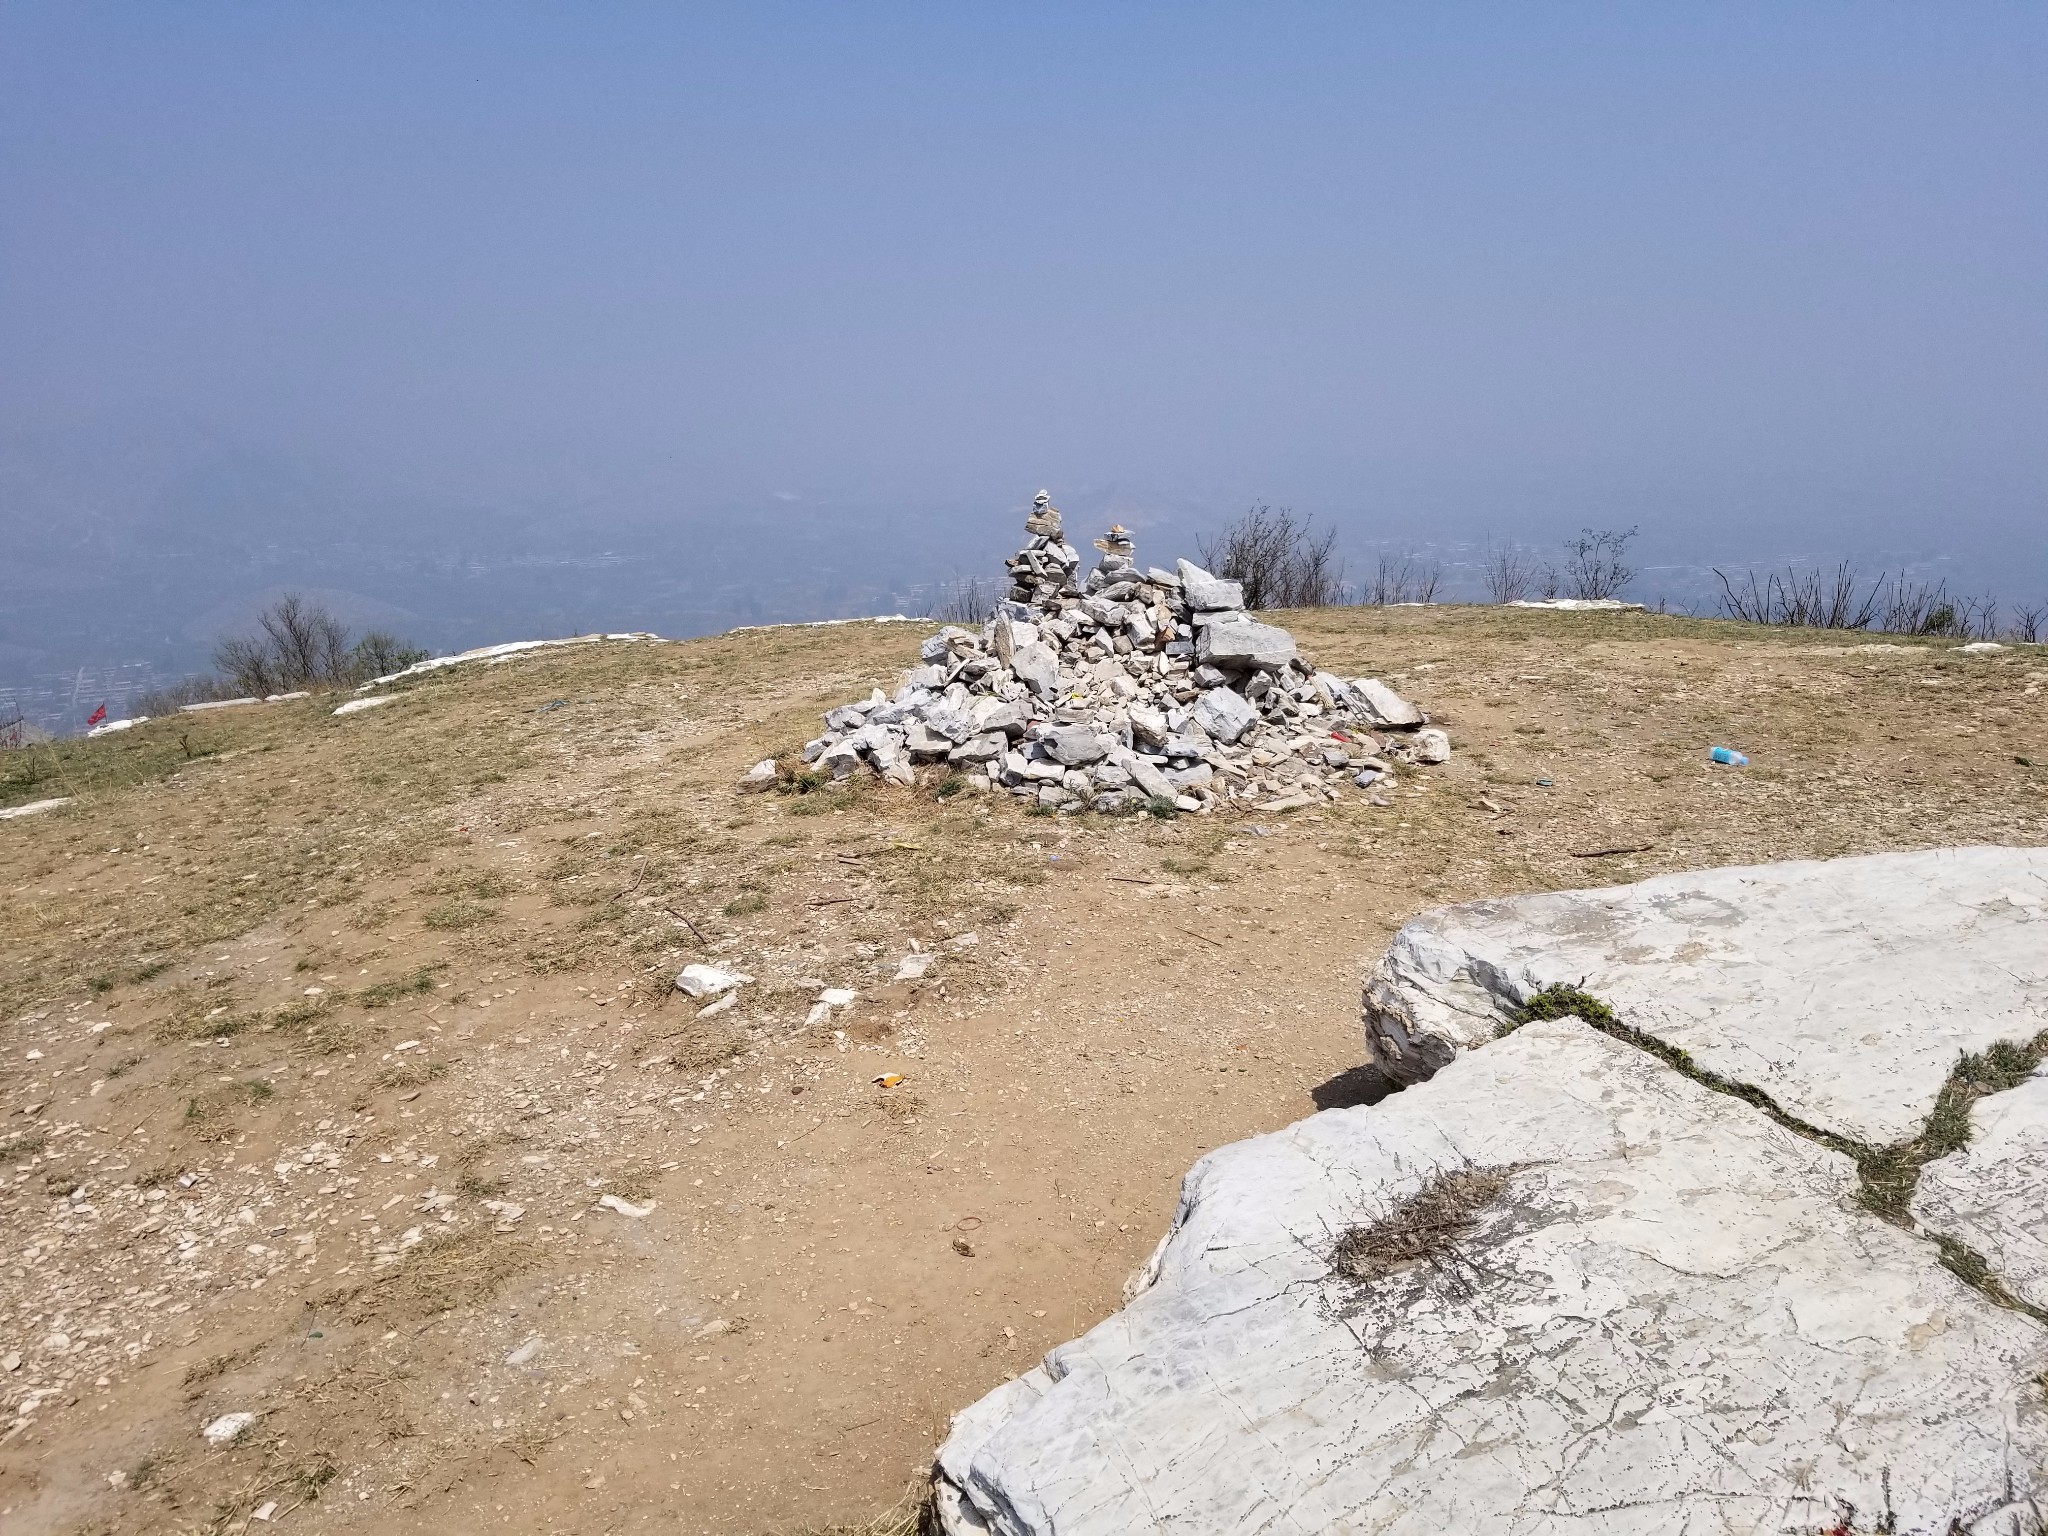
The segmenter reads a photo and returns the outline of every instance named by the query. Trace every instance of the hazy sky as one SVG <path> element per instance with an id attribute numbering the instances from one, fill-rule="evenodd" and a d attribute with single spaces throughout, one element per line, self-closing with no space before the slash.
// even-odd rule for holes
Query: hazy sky
<path id="1" fill-rule="evenodd" d="M 2048 588 L 2048 5 L 1856 4 L 836 5 L 7 3 L 0 5 L 0 411 L 11 422 L 0 490 L 160 472 L 131 462 L 165 420 L 202 439 L 425 505 L 517 500 L 563 519 L 813 502 L 1001 511 L 1037 488 L 1122 486 L 1208 508 L 1261 496 L 1337 519 L 1351 538 L 1489 529 L 1550 539 L 1586 520 L 1642 522 L 1649 549 L 1716 560 L 1908 546 Z"/>

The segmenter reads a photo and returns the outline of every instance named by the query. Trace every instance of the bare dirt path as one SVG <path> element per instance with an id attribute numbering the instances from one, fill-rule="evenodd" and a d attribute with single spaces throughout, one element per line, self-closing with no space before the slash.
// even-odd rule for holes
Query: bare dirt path
<path id="1" fill-rule="evenodd" d="M 736 797 L 739 769 L 806 736 L 819 708 L 892 678 L 920 632 L 861 626 L 541 654 L 422 681 L 391 705 L 335 720 L 330 701 L 145 727 L 62 763 L 73 807 L 0 825 L 1 1172 L 0 1519 L 10 1531 L 503 1530 L 794 1532 L 870 1520 L 916 1478 L 951 1412 L 1103 1316 L 1165 1228 L 1183 1171 L 1200 1152 L 1358 1095 L 1357 984 L 1392 930 L 1421 907 L 1475 895 L 1626 880 L 1668 868 L 1958 842 L 2041 842 L 2048 827 L 2048 657 L 2038 650 L 1975 655 L 1637 616 L 1361 609 L 1285 616 L 1307 649 L 1334 670 L 1387 676 L 1450 727 L 1452 764 L 1401 776 L 1393 801 L 1254 821 L 1038 818 L 968 791 Z M 666 985 L 680 963 L 707 957 L 754 975 L 734 1009 L 704 1019 Z M 804 1015 L 822 985 L 859 989 L 854 1010 L 810 1028 Z M 259 1415 L 232 1445 L 209 1447 L 199 1428 L 233 1411 Z M 920 983 L 890 980 L 913 941 L 940 958 Z M 1750 770 L 1708 768 L 1714 742 L 1750 751 Z M 6 804 L 49 793 L 17 768 Z"/>

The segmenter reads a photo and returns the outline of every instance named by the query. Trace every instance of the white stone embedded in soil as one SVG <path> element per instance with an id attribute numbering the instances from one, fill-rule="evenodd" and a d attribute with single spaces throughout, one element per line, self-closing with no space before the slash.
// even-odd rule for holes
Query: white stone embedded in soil
<path id="1" fill-rule="evenodd" d="M 930 952 L 913 952 L 905 955 L 900 961 L 893 978 L 893 982 L 904 983 L 922 979 L 939 957 Z"/>
<path id="2" fill-rule="evenodd" d="M 202 1436 L 209 1444 L 220 1446 L 232 1444 L 256 1424 L 260 1415 L 252 1411 L 236 1411 L 219 1416 L 203 1427 Z"/>
<path id="3" fill-rule="evenodd" d="M 1786 1111 L 1817 1126 L 1873 1144 L 1889 1144 L 1917 1132 L 1958 1054 L 2048 1029 L 2048 849 L 1982 847 L 1737 867 L 1662 876 L 1631 885 L 1475 902 L 1425 913 L 1402 928 L 1365 989 L 1365 1034 L 1370 1060 L 1399 1083 L 1424 1079 L 1461 1050 L 1487 1044 L 1521 1001 L 1551 985 L 1579 986 L 1611 1006 L 1623 1021 L 1691 1054 L 1701 1067 L 1764 1090 Z"/>
<path id="4" fill-rule="evenodd" d="M 0 819 L 11 819 L 39 814 L 71 803 L 72 797 L 67 796 L 42 799 L 11 807 L 0 808 Z"/>
<path id="5" fill-rule="evenodd" d="M 1644 604 L 1613 599 L 1585 599 L 1551 598 L 1534 600 L 1522 599 L 1512 600 L 1504 606 L 1517 608 L 1573 612 L 1599 612 L 1644 611 Z"/>
<path id="6" fill-rule="evenodd" d="M 739 786 L 742 791 L 761 791 L 773 786 L 778 779 L 777 761 L 773 757 L 755 763 L 740 780 Z"/>
<path id="7" fill-rule="evenodd" d="M 692 998 L 716 998 L 752 980 L 750 976 L 721 967 L 702 963 L 692 963 L 683 967 L 676 980 L 676 988 Z"/>
<path id="8" fill-rule="evenodd" d="M 822 989 L 806 1015 L 806 1027 L 814 1028 L 828 1021 L 834 1016 L 851 1007 L 858 997 L 858 993 L 853 989 L 829 988 Z"/>
<path id="9" fill-rule="evenodd" d="M 1439 765 L 1448 761 L 1451 754 L 1451 745 L 1448 733 L 1440 728 L 1430 727 L 1416 732 L 1412 740 L 1412 753 L 1415 761 L 1427 765 Z"/>
<path id="10" fill-rule="evenodd" d="M 1960 1241 L 1976 1251 L 2015 1296 L 2048 1310 L 2048 1078 L 2036 1076 L 2014 1089 L 1978 1100 L 1971 1108 L 1971 1138 L 1966 1148 L 1923 1166 L 1911 1213 L 1927 1230 Z"/>
<path id="11" fill-rule="evenodd" d="M 961 1414 L 939 1455 L 941 1521 L 951 1536 L 1124 1536 L 1128 1533 L 1372 1532 L 1387 1536 L 1496 1531 L 1521 1536 L 1753 1535 L 1827 1528 L 1848 1501 L 1868 1517 L 1891 1505 L 1901 1532 L 2005 1531 L 1989 1518 L 2011 1500 L 2043 1495 L 2048 1426 L 2032 1376 L 2048 1363 L 2048 1330 L 1990 1302 L 1935 1263 L 1931 1246 L 1859 1208 L 1852 1163 L 1572 1019 L 1534 1024 L 1375 1107 L 1331 1111 L 1205 1156 L 1186 1177 L 1178 1216 L 1123 1310 Z M 1449 1255 L 1361 1284 L 1332 1275 L 1328 1258 L 1341 1231 L 1378 1218 L 1433 1171 L 1518 1164 L 1507 1189 Z"/>

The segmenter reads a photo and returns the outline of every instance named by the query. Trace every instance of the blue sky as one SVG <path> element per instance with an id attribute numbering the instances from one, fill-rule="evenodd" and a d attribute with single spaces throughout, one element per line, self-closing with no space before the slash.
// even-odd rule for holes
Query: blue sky
<path id="1" fill-rule="evenodd" d="M 210 453 L 263 460 L 322 492 L 275 513 L 283 542 L 356 507 L 525 507 L 602 543 L 618 519 L 747 518 L 775 505 L 903 507 L 907 547 L 939 516 L 991 520 L 995 549 L 1030 491 L 1115 488 L 1193 523 L 1259 496 L 1337 521 L 1350 544 L 1492 533 L 1550 542 L 1584 522 L 1640 523 L 1651 555 L 1721 561 L 1907 550 L 2040 599 L 2048 580 L 2048 8 L 2037 4 L 732 5 L 16 4 L 0 16 L 0 524 L 133 504 L 160 541 L 206 526 L 206 498 L 164 492 Z"/>

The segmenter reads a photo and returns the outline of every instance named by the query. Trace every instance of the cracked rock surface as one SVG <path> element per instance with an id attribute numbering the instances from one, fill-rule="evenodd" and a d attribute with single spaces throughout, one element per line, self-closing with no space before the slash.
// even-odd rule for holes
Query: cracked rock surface
<path id="1" fill-rule="evenodd" d="M 1928 1164 L 1922 1171 L 1912 1208 L 1914 1217 L 1927 1228 L 1970 1245 L 2018 1298 L 2048 1311 L 2048 1078 L 2036 1076 L 2017 1088 L 1985 1098 L 1971 1108 L 1971 1143 L 1960 1151 Z"/>
<path id="2" fill-rule="evenodd" d="M 1998 1533 L 2042 1486 L 2048 1420 L 2034 1376 L 2048 1364 L 2048 1330 L 1990 1301 L 1936 1264 L 1932 1245 L 1857 1206 L 1851 1162 L 1573 1018 L 1531 1024 L 1374 1107 L 1332 1111 L 1208 1155 L 1187 1175 L 1178 1216 L 1125 1309 L 961 1414 L 938 1459 L 941 1520 L 949 1534 L 1097 1536 L 1134 1532 L 1615 1533 L 1756 1533 L 1831 1529 Z M 1345 1228 L 1379 1222 L 1435 1175 L 1469 1166 L 1512 1169 L 1505 1187 L 1448 1249 L 1362 1283 L 1334 1273 L 1330 1255 Z"/>
<path id="3" fill-rule="evenodd" d="M 1760 1088 L 1789 1113 L 1813 1125 L 1875 1146 L 1899 1141 L 1919 1130 L 1958 1055 L 2048 1029 L 2048 849 L 1980 847 L 1720 869 L 1659 877 L 1631 885 L 1470 903 L 1426 913 L 1403 928 L 1365 989 L 1364 1019 L 1368 1056 L 1396 1082 L 1425 1079 L 1461 1051 L 1487 1042 L 1528 996 L 1553 985 L 1577 986 L 1607 1002 L 1622 1018 L 1724 1077 Z"/>

